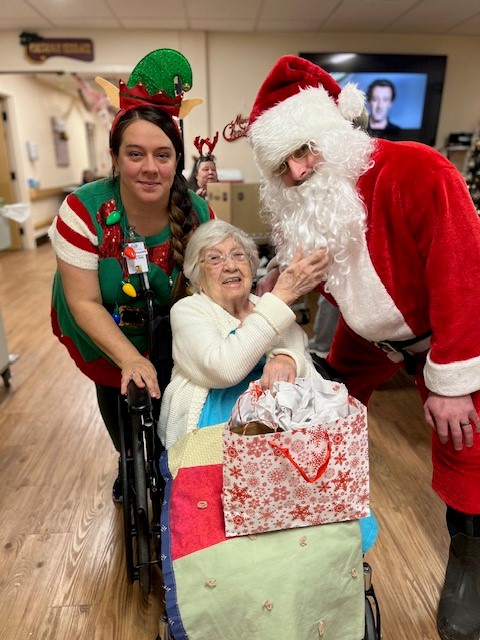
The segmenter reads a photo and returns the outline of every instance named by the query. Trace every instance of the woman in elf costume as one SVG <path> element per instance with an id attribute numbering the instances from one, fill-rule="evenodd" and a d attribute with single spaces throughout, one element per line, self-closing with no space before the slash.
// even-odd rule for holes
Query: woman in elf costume
<path id="1" fill-rule="evenodd" d="M 164 317 L 175 299 L 182 294 L 182 270 L 185 246 L 194 229 L 214 216 L 205 201 L 189 190 L 181 172 L 182 140 L 176 118 L 183 118 L 200 100 L 183 100 L 184 91 L 191 89 L 192 75 L 188 61 L 177 51 L 162 48 L 149 54 L 138 63 L 126 84 L 120 81 L 118 89 L 102 79 L 96 79 L 119 109 L 109 134 L 113 169 L 112 177 L 82 186 L 66 198 L 49 232 L 57 257 L 58 267 L 53 286 L 52 325 L 54 333 L 65 346 L 81 371 L 94 381 L 101 413 L 116 449 L 120 449 L 117 408 L 117 392 L 126 393 L 128 381 L 133 380 L 140 387 L 147 387 L 152 398 L 159 398 L 165 382 L 159 380 L 148 351 L 146 299 L 144 292 L 147 284 L 153 292 L 156 317 Z M 120 483 L 118 477 L 113 489 L 113 499 L 121 500 Z"/>

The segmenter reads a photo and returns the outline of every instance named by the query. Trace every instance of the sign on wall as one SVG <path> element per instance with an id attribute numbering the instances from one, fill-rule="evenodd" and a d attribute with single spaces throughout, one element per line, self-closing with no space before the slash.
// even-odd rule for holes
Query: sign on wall
<path id="1" fill-rule="evenodd" d="M 248 122 L 248 118 L 243 118 L 239 113 L 235 119 L 230 122 L 224 127 L 223 132 L 223 138 L 228 142 L 232 142 L 242 137 L 247 136 Z"/>
<path id="2" fill-rule="evenodd" d="M 34 33 L 22 32 L 20 35 L 20 44 L 25 47 L 25 55 L 28 60 L 35 63 L 42 63 L 47 59 L 54 56 L 59 56 L 72 58 L 84 61 L 94 61 L 94 48 L 93 41 L 89 39 L 59 38 L 43 38 Z"/>

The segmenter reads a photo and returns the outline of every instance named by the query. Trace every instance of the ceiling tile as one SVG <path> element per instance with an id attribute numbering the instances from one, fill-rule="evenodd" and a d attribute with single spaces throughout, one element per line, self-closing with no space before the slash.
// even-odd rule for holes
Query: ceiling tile
<path id="1" fill-rule="evenodd" d="M 39 19 L 42 18 L 41 14 L 28 4 L 26 2 L 15 0 L 2 0 L 2 4 L 0 12 L 1 16 L 1 23 L 5 19 L 12 19 L 28 17 L 35 17 Z"/>
<path id="2" fill-rule="evenodd" d="M 448 30 L 448 34 L 451 35 L 480 36 L 480 13 L 473 17 Z"/>
<path id="3" fill-rule="evenodd" d="M 169 0 L 142 0 L 138 3 L 127 0 L 1 0 L 0 29 L 39 32 L 48 29 L 128 29 L 187 30 L 248 32 L 281 32 L 304 31 L 372 33 L 423 33 L 480 36 L 480 0 L 186 0 L 174 3 Z"/>
<path id="4" fill-rule="evenodd" d="M 134 17 L 139 19 L 162 18 L 169 20 L 173 18 L 186 18 L 186 14 L 183 2 L 173 2 L 170 0 L 141 0 L 141 4 L 133 2 L 130 0 L 107 0 L 107 4 L 110 5 L 112 13 L 114 13 L 119 17 Z"/>
<path id="5" fill-rule="evenodd" d="M 97 17 L 80 17 L 76 18 L 64 17 L 56 17 L 51 19 L 56 29 L 71 29 L 119 29 L 121 26 L 120 22 L 114 17 L 107 17 L 103 18 Z"/>
<path id="6" fill-rule="evenodd" d="M 381 31 L 416 4 L 416 0 L 399 0 L 395 1 L 377 0 L 343 0 L 336 9 L 326 20 L 322 26 L 321 31 L 337 31 L 372 32 Z"/>
<path id="7" fill-rule="evenodd" d="M 450 31 L 448 30 L 480 13 L 480 2 L 475 3 L 470 0 L 423 0 L 402 16 L 395 20 L 388 30 L 394 32 L 410 32 L 415 29 L 419 32 L 438 33 L 444 33 Z"/>
<path id="8" fill-rule="evenodd" d="M 193 18 L 188 20 L 191 29 L 206 31 L 215 31 L 226 32 L 230 31 L 235 32 L 252 32 L 255 28 L 255 20 L 235 19 L 204 19 L 206 18 L 196 19 Z"/>
<path id="9" fill-rule="evenodd" d="M 326 19 L 339 3 L 338 0 L 324 0 L 320 3 L 319 0 L 297 0 L 293 2 L 290 0 L 264 0 L 259 16 L 259 23 L 269 20 L 273 23 L 275 21 L 287 21 L 297 22 L 314 20 L 317 23 Z"/>
<path id="10" fill-rule="evenodd" d="M 92 18 L 95 17 L 114 17 L 114 12 L 109 7 L 104 0 L 63 0 L 60 2 L 57 0 L 35 0 L 35 7 L 41 15 L 47 16 L 51 19 L 61 17 L 67 18 L 84 17 Z M 20 1 L 18 4 L 22 4 Z"/>
<path id="11" fill-rule="evenodd" d="M 187 20 L 183 18 L 145 17 L 123 17 L 119 18 L 119 22 L 124 29 L 130 29 L 135 30 L 142 29 L 149 30 L 147 29 L 164 30 L 188 30 L 189 26 Z"/>
<path id="12" fill-rule="evenodd" d="M 187 15 L 189 19 L 198 18 L 202 18 L 210 22 L 211 19 L 216 20 L 223 20 L 227 19 L 232 20 L 238 19 L 241 21 L 255 21 L 259 13 L 262 4 L 261 0 L 221 0 L 184 0 Z"/>
<path id="13" fill-rule="evenodd" d="M 275 32 L 312 32 L 318 30 L 322 21 L 304 20 L 259 20 L 256 31 Z"/>
<path id="14" fill-rule="evenodd" d="M 8 18 L 0 17 L 0 29 L 7 30 L 17 30 L 20 32 L 25 31 L 34 33 L 42 29 L 51 29 L 54 25 L 46 19 L 40 17 L 32 18 L 21 17 L 15 18 Z"/>

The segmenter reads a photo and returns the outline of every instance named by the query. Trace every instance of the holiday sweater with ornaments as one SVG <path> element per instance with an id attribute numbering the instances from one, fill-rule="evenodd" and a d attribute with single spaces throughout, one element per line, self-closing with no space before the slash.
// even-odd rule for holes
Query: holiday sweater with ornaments
<path id="1" fill-rule="evenodd" d="M 480 221 L 462 175 L 445 157 L 433 149 L 418 143 L 377 140 L 372 158 L 374 164 L 358 181 L 357 188 L 367 210 L 366 235 L 352 255 L 351 272 L 330 290 L 348 326 L 356 333 L 369 341 L 407 340 L 432 331 L 424 374 L 426 385 L 432 391 L 445 396 L 464 395 L 480 389 L 480 297 L 478 290 L 480 279 Z"/>
<path id="2" fill-rule="evenodd" d="M 82 269 L 97 271 L 103 303 L 106 309 L 113 314 L 126 307 L 135 315 L 137 308 L 143 316 L 146 308 L 144 296 L 130 297 L 122 289 L 123 283 L 128 280 L 138 291 L 142 291 L 138 275 L 129 275 L 122 254 L 125 241 L 128 237 L 127 221 L 121 200 L 117 180 L 105 179 L 84 185 L 66 197 L 49 231 L 49 235 L 57 256 L 66 263 Z M 66 347 L 80 370 L 98 384 L 115 387 L 120 387 L 120 370 L 101 350 L 77 324 L 66 301 L 60 275 L 57 269 L 53 284 L 51 317 L 53 332 Z M 160 308 L 167 308 L 174 281 L 180 270 L 174 262 L 171 247 L 171 232 L 168 224 L 165 229 L 157 234 L 144 239 L 148 254 L 149 270 L 148 275 L 150 286 L 155 295 L 155 305 Z M 145 327 L 125 326 L 121 321 L 119 328 L 141 353 L 147 353 L 148 344 Z M 205 201 L 189 190 L 196 221 L 195 227 L 215 217 Z M 107 224 L 107 219 L 114 210 L 121 215 L 115 224 Z"/>
<path id="3" fill-rule="evenodd" d="M 163 395 L 159 427 L 159 437 L 167 449 L 187 433 L 195 430 L 209 391 L 213 388 L 224 389 L 237 384 L 246 378 L 265 353 L 268 360 L 279 354 L 289 355 L 295 361 L 297 377 L 314 377 L 318 376 L 308 351 L 308 340 L 306 334 L 296 322 L 296 316 L 289 306 L 272 293 L 266 293 L 260 298 L 252 294 L 248 298 L 255 307 L 242 323 L 204 293 L 197 293 L 179 301 L 172 307 L 171 314 L 174 365 L 171 381 Z"/>

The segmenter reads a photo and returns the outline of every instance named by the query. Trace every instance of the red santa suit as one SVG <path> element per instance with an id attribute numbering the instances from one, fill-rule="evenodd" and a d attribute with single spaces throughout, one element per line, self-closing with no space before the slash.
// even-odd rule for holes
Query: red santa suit
<path id="1" fill-rule="evenodd" d="M 366 403 L 375 389 L 405 363 L 400 353 L 388 354 L 372 343 L 379 341 L 404 341 L 431 334 L 406 349 L 417 357 L 415 376 L 422 399 L 426 399 L 429 390 L 444 396 L 458 396 L 472 393 L 477 411 L 480 411 L 480 299 L 478 291 L 480 280 L 480 221 L 462 177 L 449 161 L 433 149 L 417 143 L 377 140 L 371 169 L 358 180 L 357 188 L 367 208 L 367 229 L 364 244 L 355 256 L 350 275 L 331 292 L 343 315 L 329 355 L 330 362 L 343 376 L 351 392 Z M 476 436 L 473 447 L 455 451 L 451 442 L 443 446 L 433 432 L 433 487 L 446 503 L 463 513 L 480 513 L 480 437 Z"/>
<path id="2" fill-rule="evenodd" d="M 381 341 L 410 341 L 414 344 L 406 348 L 407 353 L 415 353 L 416 378 L 422 398 L 426 399 L 429 390 L 448 397 L 471 394 L 479 412 L 480 359 L 480 222 L 462 176 L 446 158 L 431 148 L 418 143 L 375 140 L 369 167 L 355 176 L 357 190 L 366 208 L 366 231 L 350 252 L 350 273 L 335 283 L 329 282 L 330 295 L 343 314 L 329 356 L 330 362 L 343 376 L 351 392 L 366 403 L 375 388 L 405 364 L 401 353 L 387 353 L 373 343 Z M 312 63 L 294 56 L 284 56 L 273 68 L 260 89 L 250 115 L 249 138 L 262 181 L 262 187 L 282 178 L 274 176 L 279 164 L 308 141 L 314 141 L 328 163 L 327 144 L 334 144 L 341 152 L 355 136 L 367 136 L 351 125 L 364 111 L 364 95 L 353 85 L 347 84 L 342 90 L 330 75 Z M 434 488 L 448 505 L 466 514 L 480 514 L 480 435 L 476 433 L 473 447 L 455 451 L 451 442 L 443 446 L 433 432 Z"/>

